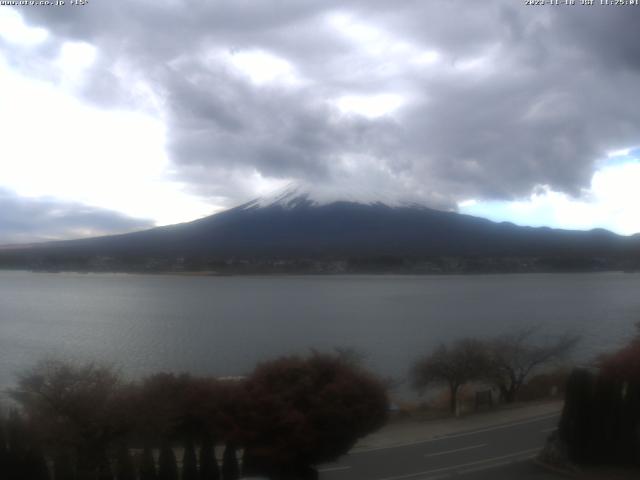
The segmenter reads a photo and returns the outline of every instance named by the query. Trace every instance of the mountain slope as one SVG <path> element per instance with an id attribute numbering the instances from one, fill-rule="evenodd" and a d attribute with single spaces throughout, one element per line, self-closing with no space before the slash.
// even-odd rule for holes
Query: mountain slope
<path id="1" fill-rule="evenodd" d="M 386 199 L 384 203 L 373 198 L 353 197 L 347 201 L 295 187 L 289 187 L 276 195 L 254 200 L 238 207 L 192 222 L 121 235 L 44 244 L 26 249 L 14 249 L 13 253 L 20 251 L 25 255 L 43 254 L 65 256 L 147 256 L 168 257 L 189 256 L 219 258 L 344 258 L 358 256 L 390 256 L 420 258 L 439 256 L 517 257 L 564 257 L 568 256 L 603 257 L 637 255 L 639 238 L 619 236 L 605 230 L 577 231 L 522 227 L 507 223 L 497 223 L 475 217 L 430 209 L 412 202 Z"/>

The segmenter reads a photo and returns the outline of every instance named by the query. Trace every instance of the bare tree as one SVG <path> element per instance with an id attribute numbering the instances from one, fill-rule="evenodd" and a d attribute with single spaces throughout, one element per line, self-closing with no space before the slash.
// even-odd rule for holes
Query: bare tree
<path id="1" fill-rule="evenodd" d="M 444 384 L 448 386 L 450 394 L 450 409 L 452 413 L 456 413 L 458 404 L 457 398 L 460 387 L 471 381 L 481 379 L 486 375 L 489 365 L 489 358 L 486 346 L 483 342 L 475 339 L 460 339 L 449 346 L 445 345 L 439 346 L 433 353 L 417 361 L 414 365 L 411 373 L 414 387 L 420 391 L 426 387 L 432 385 Z"/>
<path id="2" fill-rule="evenodd" d="M 351 346 L 340 346 L 334 348 L 335 355 L 346 364 L 356 367 L 363 367 L 367 359 L 368 355 L 359 349 L 355 347 Z"/>
<path id="3" fill-rule="evenodd" d="M 579 336 L 567 334 L 539 343 L 535 343 L 533 338 L 538 329 L 534 327 L 528 327 L 513 334 L 501 336 L 489 342 L 490 364 L 488 371 L 488 379 L 498 387 L 504 402 L 511 403 L 516 400 L 518 392 L 529 376 L 536 370 L 550 363 L 564 359 L 569 355 L 579 340 Z"/>

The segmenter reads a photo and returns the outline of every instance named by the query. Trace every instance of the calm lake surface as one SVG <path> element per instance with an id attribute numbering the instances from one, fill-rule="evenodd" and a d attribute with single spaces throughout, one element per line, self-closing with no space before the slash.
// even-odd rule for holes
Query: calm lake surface
<path id="1" fill-rule="evenodd" d="M 161 370 L 220 375 L 241 375 L 250 371 L 256 362 L 284 354 L 351 346 L 367 354 L 367 365 L 385 375 L 404 378 L 412 361 L 438 344 L 463 336 L 487 336 L 510 332 L 525 325 L 540 325 L 542 332 L 553 334 L 568 331 L 580 333 L 584 338 L 576 355 L 583 360 L 623 344 L 634 332 L 634 322 L 640 320 L 640 274 L 542 274 L 455 276 L 362 276 L 204 277 L 109 274 L 0 272 L 0 387 L 5 388 L 14 383 L 15 375 L 45 356 L 105 360 L 115 364 L 131 377 Z"/>

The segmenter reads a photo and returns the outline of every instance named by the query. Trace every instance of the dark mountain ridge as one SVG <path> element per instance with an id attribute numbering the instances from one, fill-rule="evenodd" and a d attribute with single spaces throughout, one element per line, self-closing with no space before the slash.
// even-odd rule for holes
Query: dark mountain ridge
<path id="1" fill-rule="evenodd" d="M 528 258 L 583 259 L 609 265 L 622 263 L 628 265 L 636 261 L 640 252 L 640 240 L 637 236 L 625 237 L 600 229 L 581 231 L 516 226 L 510 223 L 496 223 L 482 218 L 430 209 L 419 205 L 391 206 L 380 202 L 366 203 L 340 201 L 318 204 L 305 194 L 266 204 L 254 201 L 211 216 L 190 222 L 126 234 L 32 245 L 28 247 L 17 246 L 0 251 L 0 263 L 7 264 L 11 258 L 23 264 L 45 258 L 64 265 L 64 259 L 79 258 L 114 257 L 121 259 L 190 259 L 194 262 L 239 260 L 262 262 L 271 259 L 292 261 L 301 259 L 322 260 L 394 257 L 410 262 L 441 257 L 488 258 L 501 259 L 509 257 Z"/>

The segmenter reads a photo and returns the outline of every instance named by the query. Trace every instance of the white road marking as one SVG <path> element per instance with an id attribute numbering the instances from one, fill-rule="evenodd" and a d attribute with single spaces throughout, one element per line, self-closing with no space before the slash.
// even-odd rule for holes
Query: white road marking
<path id="1" fill-rule="evenodd" d="M 439 440 L 455 438 L 481 433 L 503 429 L 526 424 L 534 423 L 552 418 L 560 415 L 560 412 L 555 414 L 549 415 L 542 417 L 537 417 L 534 419 L 527 420 L 508 424 L 504 424 L 486 428 L 458 434 L 446 435 L 433 440 Z"/>
<path id="2" fill-rule="evenodd" d="M 521 461 L 534 458 L 540 450 L 539 448 L 537 449 L 532 449 L 533 451 L 529 450 L 528 453 L 524 454 L 521 456 L 514 457 L 495 462 L 485 465 L 477 466 L 473 466 L 470 468 L 464 468 L 461 470 L 456 471 L 456 473 L 464 474 L 469 473 L 476 472 L 489 469 L 507 465 L 511 464 L 517 461 Z"/>
<path id="3" fill-rule="evenodd" d="M 487 446 L 489 444 L 478 444 L 480 445 L 475 445 L 451 450 L 443 451 L 424 455 L 426 456 L 424 457 L 431 457 L 449 454 L 458 452 L 463 451 L 479 448 Z"/>
<path id="4" fill-rule="evenodd" d="M 484 468 L 480 468 L 470 469 L 475 471 L 490 468 L 494 466 L 498 466 L 509 463 L 506 459 L 512 460 L 517 459 L 525 460 L 532 457 L 541 449 L 538 447 L 505 455 L 494 457 L 487 459 L 446 467 L 397 476 L 387 477 L 379 479 L 377 480 L 401 480 L 448 471 L 455 472 L 460 472 L 466 467 L 471 467 L 484 464 Z"/>
<path id="5" fill-rule="evenodd" d="M 472 435 L 521 425 L 538 422 L 559 416 L 560 412 L 557 413 L 545 415 L 522 421 L 506 424 L 502 424 L 495 426 L 477 430 L 455 434 L 444 435 L 439 437 L 424 440 L 400 443 L 389 446 L 379 447 L 373 447 L 351 452 L 348 455 L 353 455 L 375 451 L 391 449 L 434 442 L 444 440 Z"/>
<path id="6" fill-rule="evenodd" d="M 347 470 L 351 468 L 350 466 L 342 466 L 338 467 L 330 467 L 319 469 L 318 468 L 318 472 L 324 473 L 329 472 L 336 471 L 340 471 Z"/>

